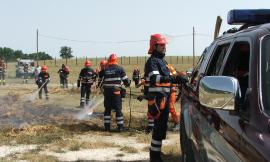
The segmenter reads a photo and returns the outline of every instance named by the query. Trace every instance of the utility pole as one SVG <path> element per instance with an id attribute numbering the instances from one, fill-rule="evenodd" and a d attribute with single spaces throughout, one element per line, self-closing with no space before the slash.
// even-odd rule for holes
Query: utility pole
<path id="1" fill-rule="evenodd" d="M 193 67 L 194 69 L 195 59 L 195 29 L 193 25 Z"/>
<path id="2" fill-rule="evenodd" d="M 36 51 L 37 49 L 36 55 L 37 65 L 39 65 L 38 60 L 39 60 L 38 53 L 39 53 L 38 48 L 38 28 L 36 31 L 37 36 L 36 39 L 36 49 L 37 47 Z"/>

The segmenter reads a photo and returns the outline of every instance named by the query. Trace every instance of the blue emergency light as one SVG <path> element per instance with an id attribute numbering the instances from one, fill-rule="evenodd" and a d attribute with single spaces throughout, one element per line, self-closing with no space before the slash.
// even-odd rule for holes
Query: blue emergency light
<path id="1" fill-rule="evenodd" d="M 270 9 L 245 9 L 241 10 L 233 10 L 229 11 L 227 18 L 227 20 L 228 24 L 235 25 L 253 24 L 255 25 L 267 23 L 270 23 Z"/>

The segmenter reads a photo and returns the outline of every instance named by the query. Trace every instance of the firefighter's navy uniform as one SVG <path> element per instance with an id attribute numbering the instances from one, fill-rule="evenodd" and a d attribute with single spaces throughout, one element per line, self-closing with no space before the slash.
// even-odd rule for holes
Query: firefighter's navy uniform
<path id="1" fill-rule="evenodd" d="M 118 131 L 123 131 L 124 127 L 124 120 L 122 112 L 122 108 L 121 87 L 121 83 L 123 82 L 125 86 L 129 86 L 130 85 L 130 81 L 126 75 L 125 71 L 124 70 L 121 66 L 117 65 L 117 57 L 115 54 L 111 54 L 109 58 L 108 63 L 104 71 L 104 79 L 103 83 L 104 93 L 104 105 L 105 109 L 104 114 L 104 123 L 105 131 L 110 131 L 111 119 L 111 110 L 114 109 L 116 113 L 116 122 L 118 127 Z"/>
<path id="2" fill-rule="evenodd" d="M 47 84 L 48 84 L 50 80 L 50 76 L 48 72 L 47 73 L 47 68 L 44 64 L 41 68 L 41 71 L 38 76 L 38 80 L 36 82 L 38 85 L 39 90 L 40 88 L 39 93 L 39 97 L 41 100 L 42 96 L 42 89 L 44 89 L 45 95 L 47 100 L 48 98 L 49 100 L 48 89 Z"/>
<path id="3" fill-rule="evenodd" d="M 6 65 L 4 60 L 0 60 L 0 86 L 1 84 L 5 85 L 6 81 L 5 82 L 6 69 Z"/>
<path id="4" fill-rule="evenodd" d="M 148 59 L 146 64 L 145 67 L 145 74 L 149 76 L 150 82 L 149 90 L 148 97 L 149 95 L 148 104 L 148 116 L 151 116 L 152 119 L 156 119 L 154 121 L 154 125 L 150 150 L 150 157 L 153 158 L 159 158 L 162 144 L 162 140 L 166 138 L 167 124 L 169 112 L 169 108 L 170 86 L 170 82 L 169 78 L 170 76 L 170 72 L 166 65 L 166 61 L 161 58 L 154 51 L 150 58 Z"/>
<path id="5" fill-rule="evenodd" d="M 151 35 L 150 43 L 150 47 L 148 53 L 152 55 L 147 61 L 145 65 L 144 72 L 145 72 L 146 80 L 149 80 L 150 84 L 147 95 L 148 101 L 148 115 L 154 119 L 154 126 L 153 130 L 150 151 L 150 162 L 162 162 L 161 156 L 161 152 L 162 140 L 166 138 L 167 124 L 169 112 L 169 107 L 170 87 L 173 80 L 172 76 L 170 76 L 170 72 L 168 68 L 165 60 L 163 59 L 165 55 L 166 49 L 166 45 L 167 41 L 166 41 L 165 37 L 159 34 Z"/>
<path id="6" fill-rule="evenodd" d="M 135 83 L 135 85 L 138 85 L 140 81 L 140 71 L 138 67 L 135 67 L 133 71 L 132 78 L 132 79 Z"/>
<path id="7" fill-rule="evenodd" d="M 68 88 L 68 81 L 69 69 L 66 65 L 62 64 L 62 67 L 58 70 L 60 81 L 60 87 L 63 88 Z"/>
<path id="8" fill-rule="evenodd" d="M 86 105 L 84 104 L 88 105 L 90 101 L 90 99 L 91 87 L 96 80 L 97 75 L 95 71 L 91 68 L 90 69 L 91 63 L 88 59 L 85 63 L 85 68 L 81 69 L 78 80 L 77 81 L 77 87 L 80 87 L 80 83 L 81 85 L 81 90 L 80 107 L 82 108 Z"/>
<path id="9" fill-rule="evenodd" d="M 148 53 L 152 55 L 147 61 L 145 65 L 145 76 L 149 78 L 150 84 L 148 91 L 148 115 L 154 117 L 154 126 L 153 130 L 150 151 L 150 162 L 162 162 L 161 156 L 161 152 L 162 140 L 166 138 L 167 124 L 169 112 L 169 105 L 171 89 L 171 84 L 181 84 L 186 83 L 187 79 L 184 77 L 179 75 L 175 76 L 170 74 L 170 70 L 167 66 L 167 62 L 163 58 L 165 57 L 166 47 L 167 42 L 165 37 L 159 34 L 152 34 L 150 41 L 150 47 Z"/>

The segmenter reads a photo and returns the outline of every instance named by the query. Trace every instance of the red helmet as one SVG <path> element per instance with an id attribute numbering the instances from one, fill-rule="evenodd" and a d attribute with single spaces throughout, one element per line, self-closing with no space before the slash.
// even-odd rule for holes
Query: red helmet
<path id="1" fill-rule="evenodd" d="M 153 53 L 154 45 L 159 44 L 166 44 L 168 43 L 166 39 L 163 35 L 159 34 L 153 34 L 152 36 L 151 34 L 150 43 L 150 47 L 148 51 L 148 54 L 152 54 Z"/>
<path id="2" fill-rule="evenodd" d="M 47 72 L 48 69 L 46 65 L 43 65 L 41 68 L 42 73 L 43 72 Z"/>
<path id="3" fill-rule="evenodd" d="M 101 60 L 100 62 L 100 66 L 105 66 L 107 64 L 107 60 Z"/>
<path id="4" fill-rule="evenodd" d="M 109 56 L 108 61 L 108 63 L 111 64 L 116 64 L 117 62 L 117 55 L 114 53 L 113 53 Z"/>
<path id="5" fill-rule="evenodd" d="M 91 65 L 91 61 L 90 60 L 86 60 L 84 64 L 85 67 L 90 67 Z"/>

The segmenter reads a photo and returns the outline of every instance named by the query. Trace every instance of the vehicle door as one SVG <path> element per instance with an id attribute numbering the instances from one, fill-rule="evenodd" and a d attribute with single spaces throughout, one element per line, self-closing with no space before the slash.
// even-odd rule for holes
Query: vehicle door
<path id="1" fill-rule="evenodd" d="M 220 70 L 222 66 L 223 60 L 230 48 L 233 40 L 229 40 L 220 42 L 213 46 L 206 54 L 204 60 L 199 68 L 199 70 L 195 68 L 193 72 L 189 86 L 189 100 L 187 104 L 189 106 L 189 110 L 192 126 L 192 134 L 191 138 L 197 151 L 197 157 L 200 157 L 200 161 L 239 161 L 235 153 L 230 147 L 228 143 L 224 140 L 220 134 L 220 122 L 218 116 L 214 110 L 201 106 L 199 102 L 198 93 L 198 84 L 201 78 L 207 75 L 209 76 L 218 75 Z"/>
<path id="2" fill-rule="evenodd" d="M 240 41 L 245 41 L 250 44 L 248 60 L 248 75 L 247 86 L 240 81 L 239 82 L 242 94 L 242 98 L 241 103 L 238 108 L 237 116 L 239 117 L 239 125 L 242 132 L 240 149 L 240 153 L 245 161 L 269 161 L 270 157 L 269 153 L 270 149 L 270 145 L 267 139 L 270 139 L 269 118 L 270 114 L 269 103 L 269 84 L 270 79 L 269 64 L 270 59 L 269 55 L 270 49 L 269 47 L 270 43 L 270 36 L 266 36 L 261 39 L 261 47 L 258 47 L 260 43 L 254 42 L 247 38 Z M 236 62 L 240 65 L 246 62 L 241 62 L 245 59 L 241 59 Z M 262 50 L 258 49 L 262 48 Z M 241 80 L 241 78 L 238 79 Z"/>
<path id="3" fill-rule="evenodd" d="M 250 60 L 252 42 L 250 38 L 246 37 L 238 37 L 234 42 L 232 47 L 225 58 L 223 64 L 223 66 L 220 71 L 220 75 L 226 76 L 230 76 L 235 77 L 238 81 L 240 86 L 241 96 L 235 107 L 236 111 L 216 110 L 216 112 L 220 121 L 220 133 L 229 143 L 237 152 L 238 155 L 241 160 L 246 161 L 245 156 L 247 156 L 240 152 L 244 149 L 240 146 L 242 138 L 243 132 L 243 122 L 245 122 L 248 117 L 247 103 L 246 96 L 249 90 Z"/>

